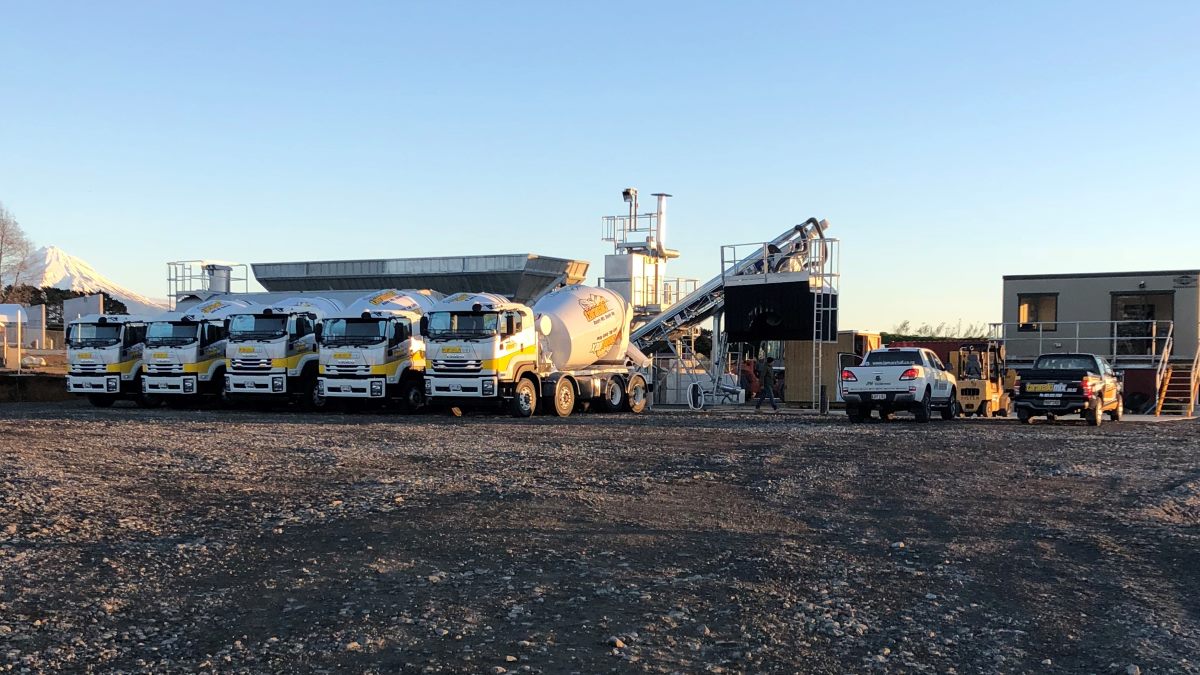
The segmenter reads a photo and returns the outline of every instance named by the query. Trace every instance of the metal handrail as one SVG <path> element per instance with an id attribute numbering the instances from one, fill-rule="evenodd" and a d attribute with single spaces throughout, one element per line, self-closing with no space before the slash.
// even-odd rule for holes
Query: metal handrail
<path id="1" fill-rule="evenodd" d="M 1195 410 L 1197 394 L 1200 389 L 1200 341 L 1198 341 L 1196 352 L 1192 364 L 1191 377 L 1187 415 L 1191 417 Z"/>
<path id="2" fill-rule="evenodd" d="M 1147 320 L 1087 321 L 1066 321 L 1023 323 L 1011 322 L 990 324 L 990 339 L 1006 344 L 1036 341 L 1038 353 L 1045 353 L 1047 342 L 1053 343 L 1074 342 L 1074 351 L 1087 351 L 1105 356 L 1115 361 L 1120 357 L 1148 357 L 1165 360 L 1170 350 L 1168 345 L 1173 345 L 1173 320 Z M 1149 340 L 1149 354 L 1120 354 L 1120 345 Z M 1150 336 L 1121 336 L 1118 327 L 1132 325 L 1149 326 Z M 1105 335 L 1086 335 L 1084 328 L 1109 326 Z M 1101 341 L 1109 347 L 1107 351 L 1097 348 L 1096 343 Z M 1073 334 L 1064 334 L 1064 329 L 1070 331 L 1073 327 Z M 1051 330 L 1046 329 L 1046 325 L 1053 326 Z"/>

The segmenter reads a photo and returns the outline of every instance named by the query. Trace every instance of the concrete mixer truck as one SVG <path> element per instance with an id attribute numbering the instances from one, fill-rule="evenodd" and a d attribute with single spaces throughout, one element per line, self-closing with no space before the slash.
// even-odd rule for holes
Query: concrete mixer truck
<path id="1" fill-rule="evenodd" d="M 424 404 L 425 343 L 419 328 L 422 315 L 441 298 L 442 294 L 427 290 L 389 290 L 369 294 L 349 305 L 345 310 L 328 315 L 318 327 L 319 359 L 318 393 L 327 398 L 397 400 L 409 411 L 420 409 Z"/>
<path id="2" fill-rule="evenodd" d="M 543 407 L 564 418 L 579 409 L 597 408 L 607 412 L 622 410 L 640 413 L 648 406 L 650 359 L 629 343 L 631 311 L 624 299 L 609 289 L 570 285 L 543 296 L 532 308 L 493 294 L 460 293 L 447 298 L 430 309 L 424 322 L 429 359 L 425 379 L 425 395 L 433 402 L 453 405 L 501 400 L 515 417 L 528 417 Z"/>
<path id="3" fill-rule="evenodd" d="M 141 382 L 146 330 L 145 319 L 136 316 L 113 314 L 89 314 L 72 321 L 67 325 L 65 340 L 67 347 L 67 388 L 69 392 L 85 395 L 95 407 L 108 407 L 120 399 L 132 399 L 141 407 L 151 407 L 160 401 L 142 394 Z"/>
<path id="4" fill-rule="evenodd" d="M 247 311 L 247 303 L 235 300 L 215 299 L 185 309 L 161 315 L 148 323 L 143 369 L 142 390 L 147 395 L 161 396 L 170 405 L 193 402 L 200 396 L 223 396 L 226 367 L 227 318 L 231 313 Z"/>
<path id="5" fill-rule="evenodd" d="M 293 297 L 265 306 L 248 308 L 230 315 L 228 339 L 226 349 L 226 394 L 233 401 L 255 398 L 262 400 L 270 397 L 295 399 L 308 410 L 324 407 L 325 401 L 318 388 L 318 357 L 316 326 L 327 315 L 343 311 L 340 303 L 321 297 Z"/>

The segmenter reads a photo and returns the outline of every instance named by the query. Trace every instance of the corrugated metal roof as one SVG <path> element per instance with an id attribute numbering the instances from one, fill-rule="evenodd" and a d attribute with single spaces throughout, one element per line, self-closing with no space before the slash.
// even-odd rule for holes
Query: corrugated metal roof
<path id="1" fill-rule="evenodd" d="M 263 263 L 251 264 L 255 277 L 268 291 L 303 291 L 358 290 L 385 288 L 428 288 L 448 294 L 459 292 L 496 292 L 517 302 L 528 303 L 560 283 L 579 283 L 585 280 L 589 264 L 583 261 L 527 254 L 515 254 L 417 258 Z"/>

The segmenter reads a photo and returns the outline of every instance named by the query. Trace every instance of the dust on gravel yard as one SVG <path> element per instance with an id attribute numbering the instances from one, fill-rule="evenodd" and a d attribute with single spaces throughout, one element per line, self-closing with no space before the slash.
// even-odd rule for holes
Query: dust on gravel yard
<path id="1" fill-rule="evenodd" d="M 276 672 L 838 672 L 871 670 L 913 672 L 1200 672 L 1200 474 L 1196 423 L 1021 426 L 1007 421 L 847 424 L 843 417 L 672 413 L 536 418 L 340 415 L 91 408 L 64 404 L 6 406 L 0 416 L 0 671 Z"/>

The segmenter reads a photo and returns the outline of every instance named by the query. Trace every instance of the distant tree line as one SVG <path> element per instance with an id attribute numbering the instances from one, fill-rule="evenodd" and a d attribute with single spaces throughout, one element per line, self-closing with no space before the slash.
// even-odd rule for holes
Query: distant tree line
<path id="1" fill-rule="evenodd" d="M 884 342 L 911 340 L 982 340 L 988 337 L 988 326 L 984 323 L 971 323 L 965 324 L 960 320 L 956 323 L 941 322 L 935 325 L 927 323 L 915 326 L 910 321 L 906 320 L 895 325 L 891 331 L 882 332 L 881 336 Z"/>
<path id="2" fill-rule="evenodd" d="M 5 303 L 13 303 L 27 305 L 46 304 L 46 322 L 49 329 L 61 329 L 63 325 L 63 306 L 65 300 L 83 297 L 92 294 L 71 290 L 65 290 L 50 286 L 40 288 L 23 284 L 18 286 L 6 285 L 2 291 Z M 101 292 L 104 298 L 104 309 L 106 313 L 119 314 L 129 313 L 124 303 L 105 292 Z"/>

